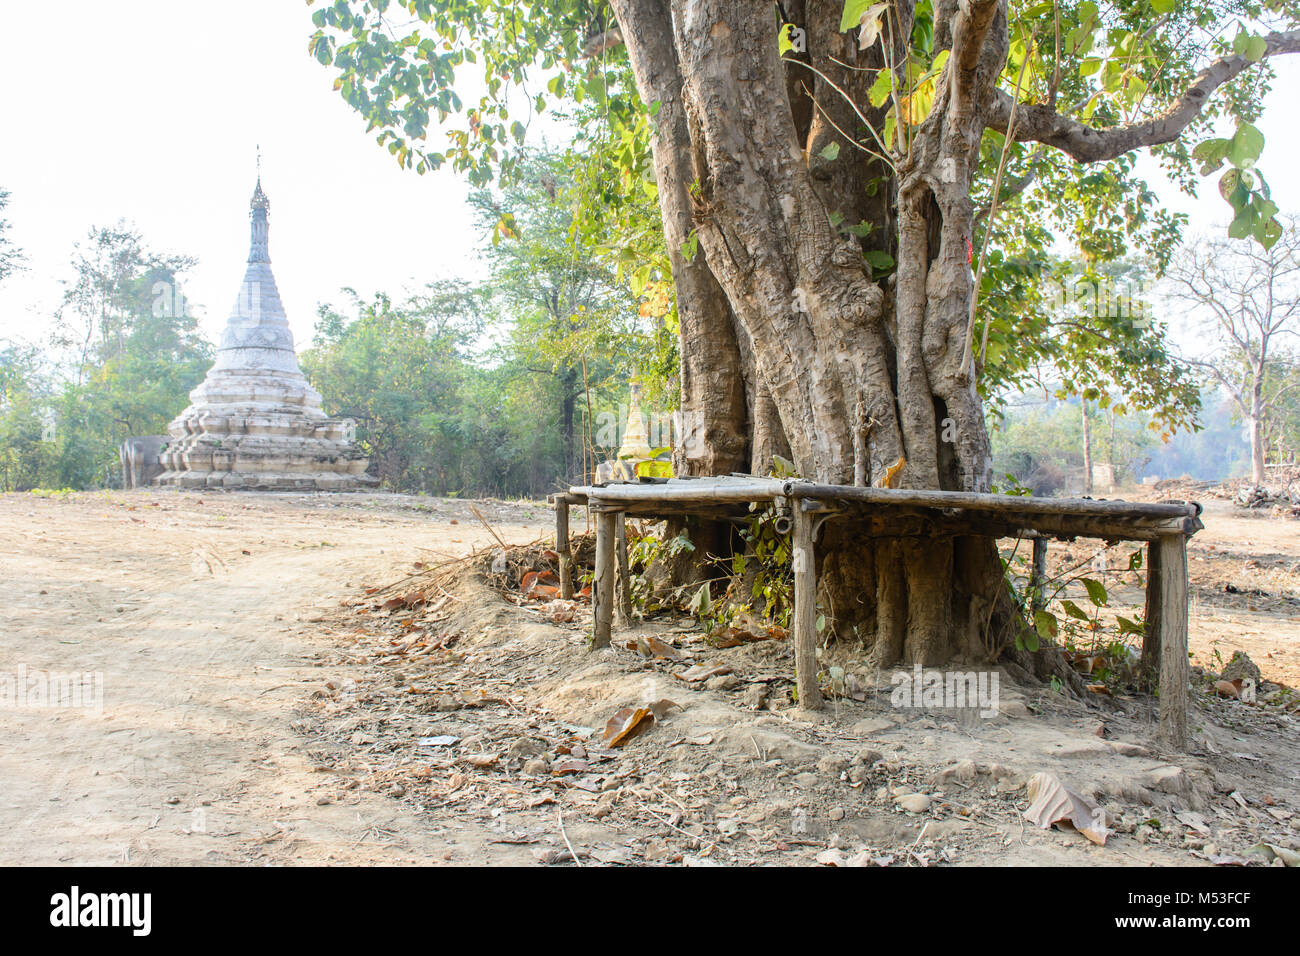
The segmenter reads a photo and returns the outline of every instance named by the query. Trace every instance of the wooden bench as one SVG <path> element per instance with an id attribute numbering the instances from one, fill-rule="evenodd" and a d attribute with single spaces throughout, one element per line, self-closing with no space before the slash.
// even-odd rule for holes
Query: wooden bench
<path id="1" fill-rule="evenodd" d="M 794 584 L 793 636 L 799 699 L 805 706 L 820 706 L 821 695 L 817 685 L 815 536 L 822 519 L 849 514 L 869 523 L 872 536 L 982 536 L 991 538 L 1026 537 L 1033 539 L 1033 573 L 1043 580 L 1048 538 L 1094 537 L 1109 541 L 1146 541 L 1148 574 L 1142 665 L 1159 670 L 1159 736 L 1170 747 L 1187 747 L 1188 629 L 1187 539 L 1202 527 L 1199 504 L 1183 502 L 1143 503 L 1104 500 L 1025 497 L 983 493 L 873 488 L 740 476 L 576 486 L 550 499 L 556 511 L 556 536 L 562 596 L 573 596 L 568 514 L 572 505 L 586 505 L 596 517 L 596 549 L 593 588 L 593 648 L 609 646 L 616 611 L 621 624 L 630 623 L 632 610 L 627 585 L 626 517 L 655 518 L 695 515 L 714 520 L 743 517 L 754 503 L 776 505 L 780 530 L 792 533 Z"/>

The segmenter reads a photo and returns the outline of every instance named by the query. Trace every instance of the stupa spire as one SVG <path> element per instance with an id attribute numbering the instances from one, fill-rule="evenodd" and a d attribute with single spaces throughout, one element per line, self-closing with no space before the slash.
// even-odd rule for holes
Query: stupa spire
<path id="1" fill-rule="evenodd" d="M 259 173 L 250 203 L 251 235 L 248 262 L 262 262 L 269 263 L 269 227 L 268 218 L 270 202 L 262 188 Z"/>

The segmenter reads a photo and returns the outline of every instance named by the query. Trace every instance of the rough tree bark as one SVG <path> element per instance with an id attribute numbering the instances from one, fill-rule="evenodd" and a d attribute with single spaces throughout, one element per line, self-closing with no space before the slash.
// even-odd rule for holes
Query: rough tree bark
<path id="1" fill-rule="evenodd" d="M 866 88 L 881 65 L 900 62 L 913 17 L 911 0 L 894 0 L 883 40 L 858 51 L 857 32 L 839 33 L 839 0 L 793 0 L 783 9 L 806 29 L 807 51 L 781 62 L 772 4 L 731 0 L 612 0 L 643 100 L 660 103 L 653 145 L 664 224 L 681 314 L 683 445 L 678 464 L 684 474 L 766 471 L 773 450 L 787 448 L 802 476 L 829 483 L 880 483 L 900 477 L 904 487 L 986 491 L 991 483 L 991 448 L 976 387 L 977 364 L 963 364 L 973 287 L 974 211 L 971 194 L 983 131 L 1008 125 L 1009 97 L 995 88 L 1009 45 L 1006 0 L 935 0 L 935 48 L 951 51 L 928 116 L 908 131 L 908 144 L 891 167 L 862 149 L 884 114 L 867 106 Z M 1007 610 L 998 555 L 987 539 L 862 541 L 859 528 L 831 520 L 818 544 L 822 604 L 838 634 L 857 636 L 881 665 L 902 661 L 932 664 L 985 655 L 1006 645 L 997 618 Z M 1016 139 L 1038 138 L 1088 162 L 1166 138 L 1189 123 L 1182 100 L 1164 119 L 1097 132 L 1042 107 L 1031 110 Z M 1208 91 L 1245 68 L 1230 57 L 1201 75 L 1187 95 L 1200 104 Z M 874 282 L 863 256 L 873 248 L 893 254 L 897 268 L 888 282 Z M 688 263 L 678 250 L 693 230 L 701 252 Z M 1289 34 L 1270 37 L 1270 52 L 1284 52 L 1299 41 Z M 845 234 L 832 221 L 870 225 L 865 236 Z M 832 142 L 841 146 L 836 160 L 822 152 Z"/>

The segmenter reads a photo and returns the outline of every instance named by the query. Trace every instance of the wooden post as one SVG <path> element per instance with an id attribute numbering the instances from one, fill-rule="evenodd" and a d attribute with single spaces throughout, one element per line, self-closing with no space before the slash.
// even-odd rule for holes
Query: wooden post
<path id="1" fill-rule="evenodd" d="M 817 646 L 815 558 L 812 533 L 816 515 L 805 510 L 800 501 L 793 510 L 792 553 L 794 577 L 794 645 L 798 704 L 801 708 L 820 709 L 822 705 L 822 696 L 818 687 L 816 651 Z"/>
<path id="2" fill-rule="evenodd" d="M 593 630 L 592 649 L 608 648 L 611 638 L 611 628 L 615 595 L 615 525 L 620 513 L 610 511 L 597 511 L 595 567 L 592 592 L 594 625 Z"/>
<path id="3" fill-rule="evenodd" d="M 1161 610 L 1162 606 L 1160 544 L 1158 540 L 1148 543 L 1146 550 L 1147 572 L 1147 586 L 1145 602 L 1143 640 L 1139 669 L 1149 687 L 1154 688 L 1159 680 L 1161 668 Z"/>
<path id="4" fill-rule="evenodd" d="M 1041 535 L 1034 538 L 1032 542 L 1032 566 L 1030 579 L 1031 597 L 1031 611 L 1042 610 L 1045 604 L 1045 597 L 1043 590 L 1047 576 L 1047 539 Z"/>
<path id="5" fill-rule="evenodd" d="M 558 569 L 560 597 L 565 600 L 573 599 L 572 557 L 569 528 L 569 502 L 567 496 L 556 496 L 555 502 L 556 520 L 556 550 L 558 557 Z"/>
<path id="6" fill-rule="evenodd" d="M 617 623 L 622 627 L 631 626 L 633 614 L 627 544 L 626 537 L 626 512 L 618 512 L 615 522 L 615 554 L 617 566 Z"/>
<path id="7" fill-rule="evenodd" d="M 1159 737 L 1169 748 L 1186 749 L 1189 671 L 1188 652 L 1188 585 L 1185 535 L 1166 535 L 1158 541 L 1159 567 L 1160 607 L 1158 632 L 1161 652 L 1159 722 Z"/>

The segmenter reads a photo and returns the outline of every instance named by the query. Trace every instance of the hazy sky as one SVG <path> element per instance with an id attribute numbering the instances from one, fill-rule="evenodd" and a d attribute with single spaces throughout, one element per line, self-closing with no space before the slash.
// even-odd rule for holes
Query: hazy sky
<path id="1" fill-rule="evenodd" d="M 271 201 L 271 257 L 299 348 L 308 344 L 318 302 L 342 302 L 341 286 L 398 293 L 435 278 L 481 275 L 464 181 L 448 170 L 421 177 L 401 169 L 364 129 L 364 121 L 331 90 L 332 74 L 307 54 L 311 10 L 300 0 L 226 0 L 222 3 L 65 1 L 54 4 L 5 4 L 0 56 L 6 91 L 0 111 L 0 186 L 13 193 L 7 213 L 13 239 L 28 255 L 29 270 L 0 284 L 0 336 L 41 341 L 69 273 L 73 246 L 90 228 L 128 218 L 153 249 L 198 257 L 185 289 L 208 336 L 215 339 L 238 290 L 248 248 L 248 202 L 255 180 L 255 147 L 261 143 L 263 185 Z M 1300 88 L 1300 67 L 1285 63 L 1262 125 L 1269 141 L 1261 162 L 1283 211 L 1300 211 L 1300 188 L 1286 158 L 1300 155 L 1300 132 L 1293 117 Z M 1196 202 L 1167 187 L 1160 191 L 1169 206 L 1192 212 L 1194 229 L 1209 231 L 1227 222 L 1227 210 L 1210 179 Z"/>

